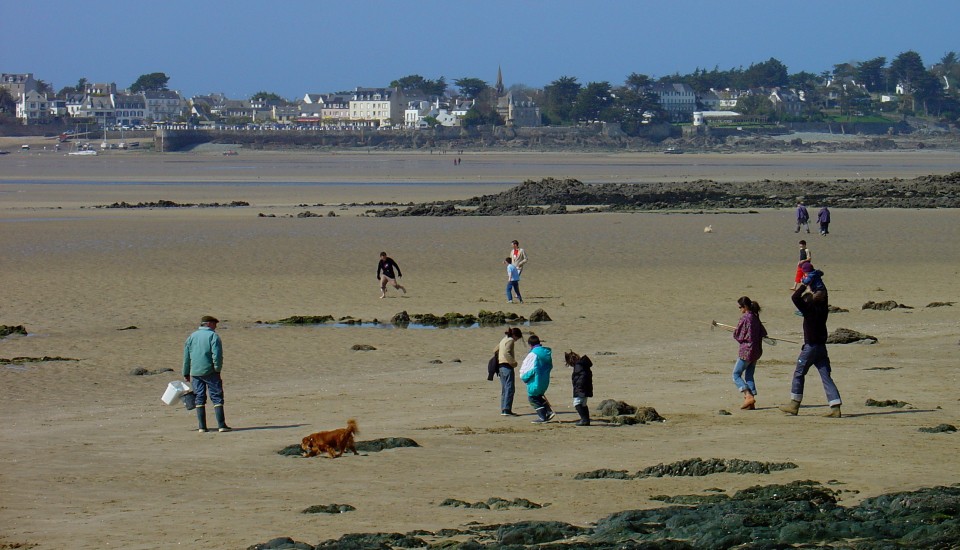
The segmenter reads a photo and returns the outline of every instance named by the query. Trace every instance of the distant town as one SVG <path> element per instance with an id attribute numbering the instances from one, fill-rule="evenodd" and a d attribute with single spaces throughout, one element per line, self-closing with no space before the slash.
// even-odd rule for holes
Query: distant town
<path id="1" fill-rule="evenodd" d="M 561 77 L 539 90 L 521 86 L 505 87 L 500 69 L 492 86 L 480 78 L 457 78 L 450 87 L 442 77 L 434 81 L 414 74 L 397 80 L 385 87 L 357 87 L 349 91 L 321 93 L 307 92 L 292 100 L 264 90 L 249 98 L 231 98 L 219 93 L 189 97 L 167 87 L 169 77 L 163 73 L 144 74 L 128 88 L 121 89 L 114 83 L 89 82 L 84 79 L 55 93 L 52 85 L 30 73 L 1 73 L 0 78 L 0 126 L 23 125 L 80 126 L 108 130 L 144 130 L 159 127 L 206 129 L 422 130 L 437 127 L 503 126 L 516 128 L 604 123 L 614 124 L 627 135 L 639 135 L 648 124 L 772 124 L 828 120 L 832 117 L 867 122 L 883 122 L 907 115 L 930 117 L 955 126 L 960 115 L 960 63 L 953 51 L 928 68 L 915 52 L 902 53 L 888 65 L 885 58 L 836 65 L 832 72 L 788 74 L 786 67 L 776 59 L 729 71 L 705 70 L 655 80 L 633 72 L 621 86 L 603 82 L 579 83 L 575 77 Z"/>

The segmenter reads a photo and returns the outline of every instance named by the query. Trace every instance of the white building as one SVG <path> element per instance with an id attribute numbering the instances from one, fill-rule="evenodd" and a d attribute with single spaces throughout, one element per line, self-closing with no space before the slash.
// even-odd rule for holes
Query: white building
<path id="1" fill-rule="evenodd" d="M 181 116 L 184 108 L 184 101 L 178 92 L 169 90 L 162 90 L 160 91 L 146 91 L 142 92 L 145 103 L 145 112 L 146 118 L 156 121 L 174 121 Z"/>
<path id="2" fill-rule="evenodd" d="M 49 119 L 49 107 L 47 99 L 45 95 L 33 90 L 19 94 L 20 95 L 16 105 L 16 117 L 21 120 L 24 125 L 29 124 L 43 122 Z"/>
<path id="3" fill-rule="evenodd" d="M 651 86 L 650 91 L 657 95 L 662 109 L 669 114 L 672 120 L 689 120 L 696 109 L 696 95 L 692 87 L 684 83 L 659 83 Z"/>
<path id="4" fill-rule="evenodd" d="M 397 88 L 365 88 L 357 87 L 350 97 L 349 104 L 350 119 L 355 122 L 363 121 L 376 123 L 380 125 L 389 125 L 402 123 L 404 119 L 404 111 L 402 103 L 402 92 Z"/>

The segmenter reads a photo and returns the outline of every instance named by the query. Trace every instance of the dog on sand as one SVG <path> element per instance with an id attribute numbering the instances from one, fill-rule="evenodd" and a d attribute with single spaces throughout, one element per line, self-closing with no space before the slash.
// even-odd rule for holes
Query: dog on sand
<path id="1" fill-rule="evenodd" d="M 314 433 L 303 438 L 301 445 L 304 457 L 313 457 L 325 452 L 332 458 L 340 457 L 347 450 L 352 451 L 355 455 L 359 454 L 355 448 L 354 434 L 358 433 L 358 427 L 355 419 L 349 419 L 345 428 Z"/>

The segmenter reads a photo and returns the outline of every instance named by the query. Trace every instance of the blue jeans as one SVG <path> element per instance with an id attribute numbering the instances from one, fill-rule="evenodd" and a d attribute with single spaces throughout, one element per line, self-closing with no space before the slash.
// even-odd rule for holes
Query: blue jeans
<path id="1" fill-rule="evenodd" d="M 195 403 L 198 408 L 205 406 L 208 389 L 211 400 L 215 406 L 222 406 L 224 402 L 224 397 L 221 374 L 217 373 L 203 376 L 191 376 L 192 385 L 195 396 Z"/>
<path id="2" fill-rule="evenodd" d="M 829 406 L 838 406 L 842 404 L 839 392 L 831 376 L 831 367 L 825 344 L 804 344 L 797 361 L 791 388 L 791 398 L 796 401 L 801 402 L 803 397 L 805 376 L 811 365 L 816 367 L 820 375 L 828 402 Z"/>
<path id="3" fill-rule="evenodd" d="M 738 358 L 733 370 L 732 377 L 735 384 L 740 392 L 749 390 L 753 396 L 757 395 L 757 391 L 754 379 L 754 374 L 756 366 L 756 361 L 748 363 L 743 359 Z"/>
<path id="4" fill-rule="evenodd" d="M 504 364 L 499 364 L 499 375 L 501 383 L 501 412 L 506 411 L 511 413 L 515 394 L 515 376 L 514 369 Z"/>
<path id="5" fill-rule="evenodd" d="M 522 304 L 523 300 L 519 288 L 519 281 L 508 281 L 506 288 L 506 296 L 509 301 L 512 301 L 512 291 L 515 291 L 518 299 Z"/>

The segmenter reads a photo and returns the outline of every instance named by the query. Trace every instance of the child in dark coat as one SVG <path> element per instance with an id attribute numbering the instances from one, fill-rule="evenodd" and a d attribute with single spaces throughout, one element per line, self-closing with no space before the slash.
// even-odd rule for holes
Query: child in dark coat
<path id="1" fill-rule="evenodd" d="M 580 417 L 580 420 L 576 422 L 575 426 L 590 426 L 590 421 L 589 411 L 587 403 L 589 398 L 593 396 L 592 370 L 591 372 L 592 362 L 587 356 L 580 356 L 571 350 L 565 353 L 565 361 L 568 366 L 573 368 L 572 374 L 573 400 L 574 406 Z"/>

